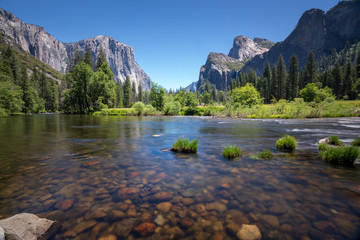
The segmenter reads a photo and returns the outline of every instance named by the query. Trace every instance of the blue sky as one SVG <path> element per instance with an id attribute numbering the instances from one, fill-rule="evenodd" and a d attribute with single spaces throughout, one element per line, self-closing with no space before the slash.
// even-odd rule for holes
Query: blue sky
<path id="1" fill-rule="evenodd" d="M 275 42 L 284 40 L 293 29 L 304 11 L 313 8 L 319 8 L 326 11 L 337 4 L 339 0 L 303 0 L 299 1 L 291 0 L 221 0 L 120 0 L 116 1 L 106 0 L 99 1 L 69 0 L 56 1 L 42 0 L 0 0 L 0 7 L 11 12 L 25 22 L 42 26 L 51 34 L 61 41 L 66 42 L 74 42 L 99 35 L 107 35 L 119 41 L 134 47 L 136 60 L 140 66 L 153 80 L 167 89 L 185 87 L 194 81 L 198 80 L 200 67 L 205 63 L 209 52 L 221 52 L 227 54 L 232 46 L 233 38 L 238 35 L 244 35 L 252 38 L 257 37 L 266 38 Z"/>

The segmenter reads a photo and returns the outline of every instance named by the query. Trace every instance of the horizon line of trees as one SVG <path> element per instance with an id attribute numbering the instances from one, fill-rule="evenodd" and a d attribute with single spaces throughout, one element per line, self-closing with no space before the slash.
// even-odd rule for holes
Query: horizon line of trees
<path id="1" fill-rule="evenodd" d="M 5 111 L 9 113 L 22 112 L 26 113 L 41 112 L 54 112 L 60 110 L 70 113 L 87 113 L 105 108 L 122 107 L 129 108 L 138 102 L 151 106 L 159 111 L 166 111 L 166 109 L 186 107 L 193 110 L 200 104 L 209 105 L 209 104 L 230 102 L 237 98 L 238 89 L 252 85 L 255 90 L 259 92 L 259 96 L 249 88 L 247 94 L 254 94 L 266 103 L 270 103 L 282 99 L 293 100 L 299 97 L 302 89 L 325 89 L 324 92 L 332 94 L 338 99 L 359 99 L 360 87 L 360 44 L 348 46 L 339 54 L 335 53 L 316 62 L 314 52 L 309 52 L 307 63 L 303 69 L 299 68 L 298 58 L 295 54 L 290 57 L 288 69 L 281 54 L 277 63 L 272 66 L 267 61 L 263 74 L 259 77 L 253 69 L 248 73 L 240 72 L 237 79 L 231 79 L 225 91 L 218 90 L 216 86 L 207 81 L 195 92 L 188 92 L 184 89 L 166 91 L 163 87 L 153 83 L 150 91 L 143 91 L 141 84 L 138 86 L 127 77 L 123 84 L 121 81 L 115 81 L 113 73 L 109 66 L 104 49 L 101 46 L 95 62 L 89 49 L 82 53 L 78 46 L 70 62 L 68 70 L 61 84 L 47 76 L 44 72 L 34 68 L 30 78 L 26 65 L 22 64 L 11 47 L 1 42 L 0 54 L 0 112 Z M 322 72 L 318 69 L 327 69 Z M 332 67 L 331 62 L 335 62 Z"/>

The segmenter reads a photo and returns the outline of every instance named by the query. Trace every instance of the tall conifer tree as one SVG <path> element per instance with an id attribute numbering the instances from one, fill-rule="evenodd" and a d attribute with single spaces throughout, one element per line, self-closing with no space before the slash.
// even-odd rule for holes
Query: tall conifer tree
<path id="1" fill-rule="evenodd" d="M 278 61 L 277 68 L 277 72 L 278 90 L 278 95 L 279 99 L 285 99 L 286 97 L 286 68 L 283 57 L 284 56 L 280 55 Z"/>
<path id="2" fill-rule="evenodd" d="M 291 100 L 298 97 L 299 91 L 299 67 L 297 55 L 293 54 L 290 59 L 289 70 L 289 75 L 288 90 L 290 94 L 289 96 Z"/>

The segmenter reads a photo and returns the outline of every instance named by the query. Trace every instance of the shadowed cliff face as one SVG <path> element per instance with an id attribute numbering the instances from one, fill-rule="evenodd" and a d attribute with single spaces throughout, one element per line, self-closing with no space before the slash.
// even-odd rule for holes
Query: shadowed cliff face
<path id="1" fill-rule="evenodd" d="M 265 39 L 257 38 L 253 40 L 245 36 L 237 36 L 234 40 L 233 46 L 230 51 L 228 55 L 220 53 L 210 53 L 208 57 L 205 65 L 201 67 L 200 71 L 199 80 L 197 84 L 197 90 L 207 80 L 212 84 L 216 85 L 217 89 L 222 90 L 226 90 L 227 86 L 232 78 L 236 78 L 236 72 L 240 70 L 244 65 L 247 61 L 255 56 L 263 53 L 267 51 L 274 44 L 270 41 Z"/>
<path id="2" fill-rule="evenodd" d="M 347 41 L 351 43 L 360 39 L 360 1 L 355 2 L 341 2 L 326 13 L 319 9 L 312 9 L 305 12 L 292 32 L 284 41 L 276 44 L 267 52 L 261 55 L 256 56 L 244 65 L 243 70 L 247 72 L 254 69 L 259 75 L 263 73 L 266 61 L 270 61 L 270 65 L 276 64 L 281 53 L 283 56 L 286 64 L 288 67 L 289 59 L 294 52 L 298 57 L 299 61 L 299 65 L 301 68 L 305 66 L 309 52 L 310 51 L 314 51 L 316 58 L 320 58 L 325 54 L 330 54 L 333 48 L 339 51 L 344 47 Z"/>
<path id="3" fill-rule="evenodd" d="M 99 36 L 89 39 L 85 39 L 75 43 L 63 43 L 59 41 L 53 36 L 48 33 L 41 27 L 23 22 L 11 13 L 0 8 L 0 27 L 6 34 L 14 39 L 15 43 L 19 44 L 22 48 L 53 68 L 61 72 L 65 73 L 71 58 L 76 50 L 76 44 L 78 44 L 81 50 L 85 51 L 87 46 L 90 50 L 94 58 L 95 58 L 101 45 L 104 48 L 110 68 L 113 70 L 116 79 L 124 82 L 128 75 L 130 78 L 131 82 L 135 82 L 137 87 L 141 83 L 144 90 L 150 90 L 151 86 L 151 81 L 149 77 L 139 66 L 135 60 L 133 48 L 107 36 Z"/>

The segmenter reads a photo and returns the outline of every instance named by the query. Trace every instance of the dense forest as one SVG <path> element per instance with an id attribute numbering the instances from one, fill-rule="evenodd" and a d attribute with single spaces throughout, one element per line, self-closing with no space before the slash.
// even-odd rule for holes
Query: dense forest
<path id="1" fill-rule="evenodd" d="M 287 69 L 283 58 L 280 54 L 277 65 L 271 66 L 267 62 L 262 76 L 257 76 L 254 70 L 248 73 L 240 72 L 237 79 L 231 79 L 226 91 L 220 91 L 207 81 L 195 92 L 188 92 L 183 89 L 174 91 L 170 89 L 169 91 L 154 83 L 150 92 L 143 91 L 141 85 L 137 87 L 128 77 L 124 83 L 114 81 L 114 75 L 107 62 L 104 50 L 101 48 L 95 60 L 89 50 L 84 53 L 77 49 L 71 61 L 70 66 L 65 76 L 57 72 L 52 72 L 48 66 L 16 47 L 11 45 L 3 34 L 0 39 L 0 115 L 24 113 L 58 112 L 73 113 L 89 113 L 109 108 L 126 108 L 147 109 L 149 114 L 159 112 L 168 115 L 176 115 L 180 114 L 193 115 L 198 114 L 200 105 L 247 107 L 264 103 L 275 103 L 281 101 L 292 101 L 301 98 L 306 102 L 321 102 L 328 98 L 340 100 L 354 100 L 359 98 L 360 90 L 360 43 L 347 44 L 343 50 L 339 52 L 334 51 L 331 55 L 322 57 L 317 62 L 313 52 L 309 53 L 308 60 L 305 68 L 300 70 L 296 54 L 292 56 Z"/>

